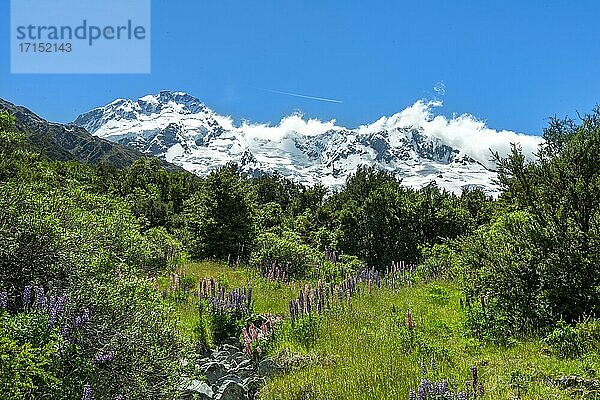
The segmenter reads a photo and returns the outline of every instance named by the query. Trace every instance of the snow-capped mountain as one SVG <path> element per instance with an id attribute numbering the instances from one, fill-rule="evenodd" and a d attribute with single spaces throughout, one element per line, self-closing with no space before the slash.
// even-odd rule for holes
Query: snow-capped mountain
<path id="1" fill-rule="evenodd" d="M 458 193 L 465 187 L 479 187 L 493 195 L 498 191 L 493 181 L 495 174 L 489 161 L 489 150 L 483 152 L 474 147 L 473 135 L 481 134 L 481 139 L 491 139 L 492 147 L 508 148 L 509 142 L 520 141 L 526 147 L 538 146 L 539 138 L 504 131 L 499 132 L 486 128 L 484 124 L 469 116 L 461 116 L 448 120 L 444 117 L 432 117 L 430 109 L 440 104 L 420 101 L 399 113 L 353 129 L 338 126 L 335 121 L 323 122 L 314 119 L 304 120 L 299 114 L 286 117 L 277 125 L 243 123 L 236 125 L 231 118 L 217 114 L 191 95 L 180 92 L 163 91 L 155 95 L 148 95 L 136 100 L 118 99 L 109 104 L 80 115 L 74 122 L 96 136 L 135 148 L 145 153 L 154 155 L 198 174 L 204 174 L 232 160 L 251 174 L 276 171 L 289 178 L 307 184 L 322 183 L 328 186 L 338 186 L 360 165 L 370 165 L 397 173 L 406 185 L 418 188 L 435 182 L 439 186 Z"/>

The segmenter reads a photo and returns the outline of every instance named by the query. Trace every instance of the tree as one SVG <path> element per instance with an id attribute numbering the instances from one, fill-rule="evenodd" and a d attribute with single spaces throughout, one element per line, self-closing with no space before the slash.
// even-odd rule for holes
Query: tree
<path id="1" fill-rule="evenodd" d="M 196 258 L 218 258 L 223 259 L 229 257 L 245 256 L 249 253 L 251 244 L 255 235 L 255 227 L 248 187 L 248 183 L 238 170 L 235 164 L 228 165 L 209 174 L 204 183 L 204 187 L 192 196 L 185 204 L 184 220 L 186 233 L 186 241 L 191 255 Z"/>
<path id="2" fill-rule="evenodd" d="M 482 232 L 475 246 L 479 254 L 473 257 L 471 251 L 465 252 L 465 262 L 472 272 L 472 294 L 488 296 L 493 300 L 499 313 L 515 318 L 513 328 L 518 329 L 524 325 L 543 326 L 563 318 L 569 322 L 600 311 L 600 271 L 597 267 L 600 260 L 600 108 L 596 108 L 592 114 L 584 116 L 580 125 L 568 119 L 552 121 L 544 133 L 545 142 L 541 147 L 535 161 L 529 163 L 519 147 L 513 146 L 511 153 L 505 159 L 496 154 L 499 170 L 498 180 L 503 189 L 502 197 L 520 217 L 505 219 L 492 226 L 488 232 Z"/>

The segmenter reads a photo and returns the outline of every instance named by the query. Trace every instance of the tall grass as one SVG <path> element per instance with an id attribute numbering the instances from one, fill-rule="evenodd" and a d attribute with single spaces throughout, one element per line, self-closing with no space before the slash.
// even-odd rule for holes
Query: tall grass
<path id="1" fill-rule="evenodd" d="M 256 312 L 280 314 L 284 319 L 269 348 L 269 356 L 288 361 L 286 372 L 269 380 L 259 394 L 263 400 L 286 399 L 408 399 L 409 389 L 417 386 L 423 377 L 422 364 L 428 366 L 426 377 L 430 379 L 447 379 L 451 388 L 462 389 L 471 375 L 471 367 L 478 366 L 479 379 L 484 385 L 486 399 L 568 399 L 577 398 L 577 394 L 560 388 L 552 383 L 554 378 L 565 375 L 578 375 L 593 378 L 596 371 L 600 371 L 600 358 L 597 354 L 575 359 L 561 359 L 549 353 L 539 338 L 534 337 L 512 341 L 510 347 L 479 343 L 464 327 L 465 313 L 461 305 L 462 294 L 455 284 L 448 282 L 434 282 L 396 289 L 385 288 L 362 291 L 349 302 L 343 302 L 311 322 L 315 331 L 314 340 L 307 341 L 298 340 L 298 325 L 294 328 L 289 318 L 289 300 L 295 298 L 306 282 L 269 282 L 254 270 L 241 267 L 235 268 L 219 263 L 202 262 L 185 265 L 179 273 L 199 279 L 214 277 L 229 288 L 252 285 Z M 178 308 L 185 325 L 192 326 L 198 319 L 193 298 L 180 303 Z M 415 326 L 410 330 L 406 324 L 406 314 L 409 309 Z M 434 372 L 430 366 L 432 357 L 438 369 Z"/>

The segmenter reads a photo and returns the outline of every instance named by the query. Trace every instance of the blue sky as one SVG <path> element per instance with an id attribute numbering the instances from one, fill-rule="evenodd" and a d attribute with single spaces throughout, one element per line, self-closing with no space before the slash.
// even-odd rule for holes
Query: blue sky
<path id="1" fill-rule="evenodd" d="M 540 134 L 548 116 L 561 116 L 590 111 L 600 100 L 600 3 L 589 1 L 503 1 L 491 2 L 451 1 L 402 2 L 398 1 L 312 0 L 297 1 L 275 0 L 248 1 L 152 0 L 152 74 L 135 75 L 10 75 L 9 44 L 9 1 L 2 1 L 0 7 L 0 25 L 4 31 L 0 43 L 0 97 L 28 107 L 47 119 L 63 122 L 71 121 L 80 113 L 120 97 L 135 98 L 164 89 L 187 91 L 220 113 L 259 122 L 278 122 L 282 117 L 300 109 L 306 116 L 328 120 L 334 118 L 342 125 L 353 127 L 402 110 L 421 98 L 433 98 L 436 94 L 433 89 L 439 81 L 445 84 L 444 107 L 436 111 L 446 115 L 469 113 L 488 122 L 489 127 L 533 134 Z M 335 103 L 288 96 L 274 90 L 341 100 Z"/>

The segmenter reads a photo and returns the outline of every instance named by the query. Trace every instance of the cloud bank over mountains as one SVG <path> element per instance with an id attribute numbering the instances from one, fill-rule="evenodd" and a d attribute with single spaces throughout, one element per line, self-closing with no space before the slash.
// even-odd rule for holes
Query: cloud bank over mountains
<path id="1" fill-rule="evenodd" d="M 333 187 L 340 185 L 362 164 L 396 173 L 407 186 L 419 188 L 433 183 L 459 194 L 464 188 L 479 187 L 492 194 L 496 194 L 494 164 L 491 160 L 491 151 L 506 155 L 510 150 L 511 143 L 518 143 L 531 160 L 543 138 L 506 130 L 496 130 L 469 114 L 447 117 L 438 112 L 443 105 L 441 101 L 419 100 L 397 113 L 354 128 L 340 126 L 335 119 L 324 121 L 297 113 L 285 117 L 275 124 L 244 121 L 236 124 L 230 116 L 220 115 L 189 94 L 181 92 L 164 91 L 157 94 L 144 96 L 137 100 L 118 99 L 79 116 L 74 123 L 87 129 L 94 135 L 135 148 L 143 152 L 157 156 L 200 175 L 205 174 L 229 162 L 236 162 L 245 171 L 251 174 L 278 172 L 291 179 L 307 184 L 321 183 Z"/>

